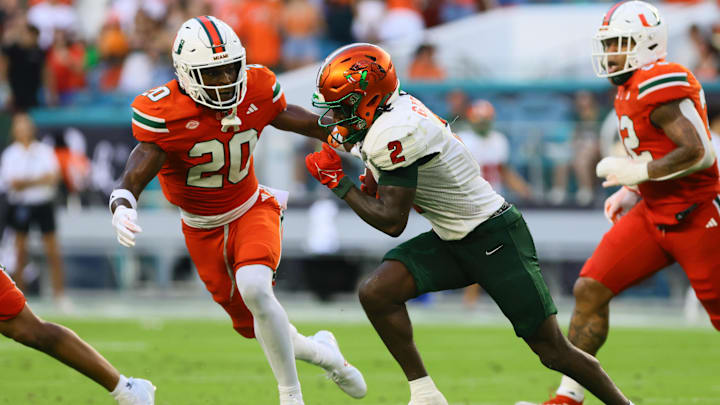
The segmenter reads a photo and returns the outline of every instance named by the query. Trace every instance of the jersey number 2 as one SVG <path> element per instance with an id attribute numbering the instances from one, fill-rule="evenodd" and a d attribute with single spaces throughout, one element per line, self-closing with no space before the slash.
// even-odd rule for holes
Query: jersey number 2
<path id="1" fill-rule="evenodd" d="M 405 157 L 400 155 L 403 150 L 401 142 L 397 140 L 388 143 L 387 147 L 389 151 L 391 151 L 390 155 L 391 163 L 396 164 L 405 161 Z"/>
<path id="2" fill-rule="evenodd" d="M 225 165 L 225 146 L 221 141 L 215 139 L 194 144 L 187 155 L 194 158 L 210 154 L 212 159 L 205 163 L 199 164 L 190 168 L 187 175 L 187 185 L 206 188 L 221 188 L 223 184 L 223 175 L 219 173 L 208 175 L 204 174 L 220 171 Z M 235 184 L 246 178 L 249 171 L 249 161 L 258 139 L 256 129 L 250 129 L 236 134 L 229 141 L 227 146 L 230 163 L 228 171 L 228 182 Z"/>

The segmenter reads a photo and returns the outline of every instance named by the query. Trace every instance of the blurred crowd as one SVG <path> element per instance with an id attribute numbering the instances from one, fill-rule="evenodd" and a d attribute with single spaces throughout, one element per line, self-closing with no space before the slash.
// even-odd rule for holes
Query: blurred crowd
<path id="1" fill-rule="evenodd" d="M 126 105 L 129 97 L 172 79 L 174 75 L 169 50 L 178 26 L 189 17 L 206 14 L 215 15 L 229 23 L 237 32 L 247 50 L 248 62 L 266 65 L 277 73 L 316 62 L 339 46 L 355 41 L 384 42 L 406 35 L 422 35 L 427 28 L 461 19 L 491 8 L 529 2 L 518 0 L 113 0 L 0 0 L 0 31 L 2 47 L 0 62 L 0 111 L 24 111 L 39 106 L 61 107 L 76 105 Z M 611 98 L 599 91 L 528 92 L 523 94 L 476 94 L 463 89 L 448 89 L 435 97 L 432 92 L 415 94 L 435 112 L 447 118 L 477 158 L 489 181 L 513 200 L 529 205 L 600 206 L 604 195 L 594 174 L 594 166 L 603 154 L 611 153 L 617 129 L 611 111 Z M 717 80 L 720 63 L 720 25 L 713 27 L 690 27 L 690 45 L 683 50 L 695 74 L 703 81 Z M 88 147 L 91 170 L 83 182 L 103 194 L 111 189 L 117 170 L 113 158 L 123 164 L 127 148 L 104 145 Z M 402 76 L 404 82 L 441 82 L 449 77 L 444 66 L 438 61 L 436 44 L 421 42 Z M 293 175 L 300 196 L 318 192 L 299 163 Z M 56 134 L 53 144 L 62 145 L 66 139 Z M 85 148 L 73 148 L 76 156 L 85 156 Z M 299 157 L 315 145 L 303 144 Z M 66 182 L 66 189 L 83 189 Z"/>
<path id="2" fill-rule="evenodd" d="M 168 52 L 178 26 L 185 20 L 197 15 L 212 14 L 229 23 L 237 32 L 247 50 L 248 63 L 263 64 L 278 72 L 318 61 L 336 47 L 355 41 L 377 42 L 421 32 L 426 28 L 468 16 L 493 6 L 489 0 L 199 0 L 107 0 L 103 1 L 59 0 L 3 0 L 0 4 L 0 24 L 4 59 L 3 72 L 7 78 L 3 103 L 21 109 L 41 105 L 60 106 L 72 104 L 81 92 L 115 92 L 128 94 L 137 93 L 173 77 L 171 62 Z M 442 73 L 424 70 L 419 65 L 418 74 L 442 77 Z"/>

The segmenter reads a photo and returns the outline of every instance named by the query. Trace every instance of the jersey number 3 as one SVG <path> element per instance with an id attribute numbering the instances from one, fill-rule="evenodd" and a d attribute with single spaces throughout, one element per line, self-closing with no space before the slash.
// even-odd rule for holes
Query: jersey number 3
<path id="1" fill-rule="evenodd" d="M 628 116 L 624 115 L 620 117 L 619 128 L 622 141 L 625 148 L 629 155 L 634 159 L 638 159 L 649 162 L 653 160 L 650 151 L 643 151 L 638 155 L 634 150 L 639 147 L 640 141 L 635 131 L 633 122 Z M 627 136 L 622 136 L 623 131 L 626 131 Z"/>
<path id="2" fill-rule="evenodd" d="M 223 184 L 223 173 L 208 174 L 222 170 L 226 163 L 225 145 L 218 139 L 195 143 L 188 153 L 189 157 L 195 158 L 210 154 L 212 159 L 205 163 L 199 164 L 190 168 L 187 174 L 187 184 L 190 186 L 206 188 L 221 188 Z M 248 175 L 250 158 L 258 139 L 257 132 L 254 128 L 235 134 L 227 144 L 228 154 L 230 163 L 227 173 L 227 180 L 231 183 L 235 184 L 243 180 Z"/>

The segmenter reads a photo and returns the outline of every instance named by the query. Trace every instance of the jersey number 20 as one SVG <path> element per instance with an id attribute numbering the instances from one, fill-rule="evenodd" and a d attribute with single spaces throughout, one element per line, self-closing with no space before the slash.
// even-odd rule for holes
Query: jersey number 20
<path id="1" fill-rule="evenodd" d="M 225 146 L 220 140 L 215 139 L 194 144 L 187 155 L 194 158 L 210 154 L 212 159 L 205 163 L 199 164 L 190 168 L 187 174 L 187 185 L 206 188 L 219 188 L 223 186 L 223 175 L 219 173 L 207 175 L 206 174 L 219 171 L 225 166 Z M 228 154 L 230 162 L 227 179 L 231 183 L 235 184 L 243 180 L 248 175 L 250 158 L 258 139 L 256 129 L 250 129 L 235 134 L 227 144 Z"/>

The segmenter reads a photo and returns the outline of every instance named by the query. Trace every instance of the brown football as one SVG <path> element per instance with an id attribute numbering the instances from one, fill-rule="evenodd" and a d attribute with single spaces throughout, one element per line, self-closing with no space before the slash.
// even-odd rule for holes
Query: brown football
<path id="1" fill-rule="evenodd" d="M 378 186 L 376 182 L 370 169 L 366 167 L 365 173 L 364 184 L 366 188 L 365 192 L 369 195 L 374 196 L 376 196 Z"/>

